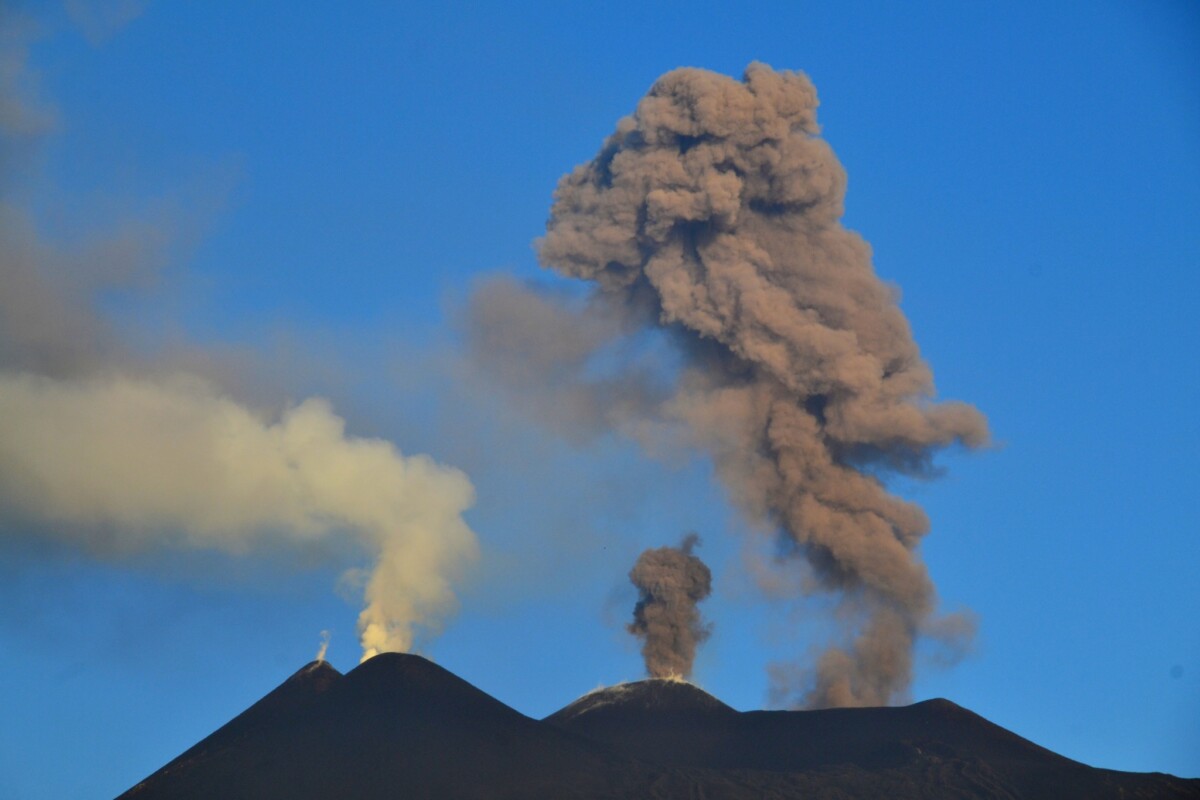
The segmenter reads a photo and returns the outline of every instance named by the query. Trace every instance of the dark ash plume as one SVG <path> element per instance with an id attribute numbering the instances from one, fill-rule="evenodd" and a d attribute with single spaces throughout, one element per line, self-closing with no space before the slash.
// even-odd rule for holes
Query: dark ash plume
<path id="1" fill-rule="evenodd" d="M 643 551 L 629 574 L 630 580 L 639 591 L 633 622 L 628 625 L 628 631 L 642 640 L 642 653 L 648 675 L 655 678 L 686 678 L 691 675 L 697 646 L 709 637 L 712 628 L 703 622 L 697 604 L 711 594 L 711 571 L 692 551 L 700 541 L 696 533 L 688 533 L 679 547 L 664 547 Z"/>
<path id="2" fill-rule="evenodd" d="M 631 116 L 621 120 L 594 160 L 578 167 L 560 181 L 540 253 L 541 262 L 564 275 L 595 282 L 598 302 L 651 311 L 647 327 L 665 329 L 677 344 L 684 363 L 677 384 L 647 417 L 682 424 L 688 443 L 708 451 L 731 497 L 751 519 L 778 527 L 792 557 L 808 559 L 816 576 L 816 589 L 837 594 L 846 638 L 824 652 L 802 682 L 775 687 L 777 695 L 810 707 L 884 704 L 902 696 L 910 682 L 915 637 L 937 627 L 935 590 L 916 549 L 930 524 L 922 509 L 887 492 L 884 480 L 890 473 L 932 477 L 934 453 L 954 444 L 977 448 L 988 441 L 987 421 L 974 407 L 958 402 L 934 402 L 933 374 L 922 359 L 894 291 L 874 274 L 869 245 L 840 224 L 847 176 L 828 145 L 818 136 L 816 91 L 806 76 L 753 63 L 740 81 L 698 69 L 676 69 L 658 80 Z"/>

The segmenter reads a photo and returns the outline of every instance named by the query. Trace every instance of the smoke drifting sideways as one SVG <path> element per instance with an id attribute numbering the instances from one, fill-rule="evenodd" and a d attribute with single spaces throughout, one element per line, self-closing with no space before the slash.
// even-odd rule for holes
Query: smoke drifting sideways
<path id="1" fill-rule="evenodd" d="M 645 550 L 639 557 L 628 576 L 639 593 L 633 620 L 628 626 L 628 631 L 642 640 L 641 650 L 647 674 L 652 678 L 686 679 L 691 676 L 697 649 L 711 634 L 711 625 L 704 623 L 697 605 L 711 594 L 712 577 L 709 568 L 692 552 L 701 540 L 696 533 L 688 533 L 678 547 L 663 547 Z"/>
<path id="2" fill-rule="evenodd" d="M 970 627 L 966 617 L 938 617 L 936 592 L 917 551 L 931 524 L 921 508 L 889 493 L 884 480 L 893 475 L 934 477 L 933 455 L 949 446 L 981 447 L 989 441 L 986 420 L 975 408 L 960 402 L 935 402 L 932 372 L 921 357 L 894 291 L 874 274 L 869 245 L 840 224 L 847 176 L 827 143 L 818 137 L 816 90 L 806 76 L 752 63 L 740 81 L 699 69 L 678 69 L 661 77 L 590 161 L 575 168 L 558 185 L 539 255 L 544 267 L 591 284 L 592 294 L 582 311 L 537 290 L 516 303 L 512 284 L 486 284 L 472 301 L 467 339 L 484 372 L 522 357 L 507 344 L 560 338 L 569 316 L 620 320 L 617 332 L 596 336 L 591 354 L 613 352 L 613 341 L 654 334 L 667 341 L 679 362 L 669 379 L 645 382 L 631 402 L 602 404 L 590 424 L 629 435 L 653 451 L 666 439 L 708 454 L 723 485 L 751 528 L 777 529 L 781 562 L 800 576 L 798 592 L 828 594 L 843 633 L 809 667 L 772 669 L 772 696 L 788 705 L 809 707 L 879 705 L 901 699 L 911 681 L 914 645 L 920 636 L 949 641 Z M 606 376 L 598 383 L 579 347 L 563 355 L 564 364 L 535 364 L 546 379 L 538 387 L 568 400 L 573 414 L 588 407 L 574 395 L 596 387 L 608 392 L 640 379 L 639 366 L 605 360 Z M 517 337 L 481 341 L 480 332 L 503 328 L 504 311 L 542 303 L 555 313 L 509 315 Z M 539 337 L 527 330 L 533 318 L 552 323 Z M 521 392 L 538 385 L 525 373 Z M 560 382 L 574 377 L 579 381 L 567 391 Z M 543 346 L 541 359 L 556 354 Z"/>
<path id="3" fill-rule="evenodd" d="M 350 569 L 347 577 L 362 588 L 365 604 L 357 622 L 365 659 L 379 652 L 411 650 L 417 633 L 434 632 L 456 605 L 453 584 L 477 555 L 477 541 L 461 516 L 473 501 L 473 486 L 464 474 L 421 455 L 405 455 L 387 441 L 347 435 L 344 422 L 325 399 L 311 398 L 273 414 L 258 412 L 169 355 L 149 356 L 126 342 L 113 321 L 98 311 L 97 296 L 124 289 L 129 276 L 161 268 L 163 232 L 150 225 L 121 226 L 84 243 L 67 245 L 44 235 L 16 189 L 16 181 L 0 181 L 0 536 L 52 538 L 98 558 L 111 559 L 169 549 L 215 550 L 233 557 L 298 550 L 344 568 L 348 550 L 371 562 L 369 569 Z M 34 29 L 8 10 L 0 13 L 0 141 L 0 172 L 34 161 L 18 158 L 54 132 L 31 90 L 37 83 L 27 60 Z"/>
<path id="4" fill-rule="evenodd" d="M 426 456 L 403 456 L 387 441 L 350 437 L 326 401 L 311 398 L 267 422 L 194 376 L 112 377 L 67 380 L 0 371 L 0 509 L 19 522 L 10 528 L 37 530 L 108 557 L 168 547 L 211 549 L 237 556 L 278 543 L 302 546 L 333 537 L 350 537 L 376 560 L 364 579 L 365 606 L 358 619 L 364 659 L 381 652 L 410 650 L 416 625 L 432 626 L 455 607 L 451 581 L 476 554 L 477 542 L 460 516 L 473 500 L 472 485 L 461 472 L 438 465 Z"/>

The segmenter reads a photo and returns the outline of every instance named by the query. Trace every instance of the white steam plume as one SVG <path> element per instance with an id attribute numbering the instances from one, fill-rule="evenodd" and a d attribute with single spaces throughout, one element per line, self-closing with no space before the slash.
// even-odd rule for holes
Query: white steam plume
<path id="1" fill-rule="evenodd" d="M 323 399 L 309 399 L 274 419 L 258 414 L 201 378 L 181 373 L 179 360 L 166 351 L 151 359 L 126 343 L 96 303 L 104 294 L 132 292 L 166 264 L 172 252 L 173 226 L 140 219 L 98 225 L 86 219 L 77 227 L 90 233 L 72 244 L 45 235 L 21 191 L 24 178 L 38 184 L 37 196 L 55 193 L 30 156 L 54 130 L 55 109 L 37 95 L 38 77 L 29 54 L 39 34 L 36 22 L 0 0 L 0 536 L 51 536 L 89 552 L 111 556 L 174 547 L 212 550 L 237 555 L 275 545 L 334 552 L 313 544 L 350 539 L 374 559 L 370 569 L 352 571 L 364 587 L 365 607 L 358 620 L 365 658 L 385 650 L 408 650 L 418 629 L 433 629 L 456 606 L 451 582 L 477 554 L 476 540 L 460 515 L 472 502 L 473 489 L 465 475 L 422 456 L 405 456 L 387 441 L 346 436 L 343 422 Z M 66 13 L 97 43 L 137 17 L 146 4 L 141 0 L 106 3 L 70 0 Z M 152 340 L 157 332 L 142 330 L 135 338 Z"/>
<path id="2" fill-rule="evenodd" d="M 67 380 L 0 371 L 0 509 L 88 549 L 124 553 L 153 550 L 167 545 L 242 553 L 269 540 L 310 542 L 334 536 L 351 536 L 374 556 L 359 622 L 364 659 L 381 652 L 410 650 L 416 627 L 434 627 L 456 606 L 450 580 L 477 554 L 476 538 L 460 516 L 473 500 L 473 488 L 464 474 L 421 455 L 404 456 L 386 441 L 346 436 L 343 422 L 323 399 L 309 399 L 269 422 L 192 376 L 153 380 L 120 377 Z"/>

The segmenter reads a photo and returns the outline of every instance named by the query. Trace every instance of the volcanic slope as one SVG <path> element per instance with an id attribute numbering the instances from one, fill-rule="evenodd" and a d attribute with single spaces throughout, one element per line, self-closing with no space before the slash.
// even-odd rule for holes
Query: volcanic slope
<path id="1" fill-rule="evenodd" d="M 704 766 L 781 796 L 812 797 L 990 797 L 1001 798 L 1200 797 L 1200 783 L 1157 773 L 1137 774 L 1092 768 L 1049 751 L 943 698 L 901 707 L 848 708 L 811 711 L 762 711 L 738 712 L 693 685 L 677 681 L 654 679 L 614 686 L 589 693 L 544 719 L 547 723 L 584 735 L 621 753 L 666 766 Z"/>
<path id="2" fill-rule="evenodd" d="M 272 738 L 278 729 L 285 729 L 304 719 L 312 704 L 343 676 L 340 672 L 324 661 L 313 661 L 301 668 L 277 687 L 229 722 L 170 762 L 148 779 L 127 792 L 123 797 L 161 797 L 155 787 L 179 782 L 195 775 L 204 775 L 211 782 L 232 781 L 239 775 L 237 771 L 264 740 Z M 290 758 L 285 751 L 276 766 L 286 769 Z M 231 758 L 231 754 L 240 754 L 241 758 Z"/>
<path id="3" fill-rule="evenodd" d="M 946 701 L 930 701 L 905 708 L 794 712 L 737 712 L 691 684 L 654 679 L 592 692 L 542 721 L 530 719 L 420 656 L 383 653 L 342 675 L 322 661 L 308 664 L 251 707 L 121 796 L 121 800 L 213 798 L 244 799 L 393 798 L 572 800 L 699 798 L 710 800 L 858 797 L 1032 797 L 1200 797 L 1200 781 L 1095 770 L 1046 751 Z"/>
<path id="4" fill-rule="evenodd" d="M 242 714 L 121 796 L 121 800 L 279 798 L 503 798 L 554 799 L 687 797 L 698 782 L 717 788 L 728 781 L 711 773 L 643 765 L 577 735 L 524 716 L 442 668 L 419 656 L 389 653 L 374 657 L 343 676 L 324 663 L 309 664 Z M 742 796 L 735 791 L 713 794 L 733 800 Z"/>

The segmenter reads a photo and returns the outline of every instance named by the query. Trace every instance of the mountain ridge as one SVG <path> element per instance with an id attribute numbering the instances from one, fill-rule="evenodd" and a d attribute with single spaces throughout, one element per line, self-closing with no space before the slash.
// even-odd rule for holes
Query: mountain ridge
<path id="1" fill-rule="evenodd" d="M 1183 798 L 1200 796 L 1200 781 L 1096 769 L 1055 754 L 947 700 L 937 699 L 902 707 L 811 711 L 736 711 L 692 684 L 651 679 L 589 692 L 544 719 L 532 719 L 420 655 L 390 654 L 375 656 L 343 675 L 324 662 L 311 662 L 227 723 L 122 795 L 119 800 L 226 798 L 233 800 L 426 797 L 477 800 L 614 800 L 618 798 L 731 800 L 881 796 L 903 799 L 942 796 L 994 798 Z"/>

